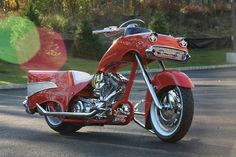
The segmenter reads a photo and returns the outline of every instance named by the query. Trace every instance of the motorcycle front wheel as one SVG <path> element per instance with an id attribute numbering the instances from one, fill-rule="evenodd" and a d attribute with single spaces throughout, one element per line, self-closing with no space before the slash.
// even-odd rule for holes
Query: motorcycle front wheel
<path id="1" fill-rule="evenodd" d="M 68 123 L 63 122 L 63 118 L 65 117 L 59 116 L 45 116 L 45 119 L 49 127 L 55 131 L 61 134 L 70 134 L 74 133 L 81 128 L 81 126 L 76 124 Z M 60 105 L 58 103 L 54 102 L 48 102 L 45 107 L 46 111 L 51 112 L 60 112 L 62 111 Z"/>
<path id="2" fill-rule="evenodd" d="M 151 104 L 150 113 L 150 118 L 153 130 L 160 139 L 166 142 L 172 142 L 170 143 L 176 142 L 183 138 L 189 129 L 191 125 L 193 116 L 194 108 L 194 103 L 191 89 L 187 88 L 179 87 L 169 87 L 171 88 L 167 88 L 159 93 L 158 94 L 158 98 L 163 108 L 160 111 L 153 102 L 152 106 Z"/>

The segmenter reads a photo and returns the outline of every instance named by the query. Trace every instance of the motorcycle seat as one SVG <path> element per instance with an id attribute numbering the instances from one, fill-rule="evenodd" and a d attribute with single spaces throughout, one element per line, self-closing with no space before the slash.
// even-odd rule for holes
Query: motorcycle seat
<path id="1" fill-rule="evenodd" d="M 72 76 L 74 84 L 75 85 L 82 83 L 87 82 L 91 80 L 93 76 L 88 73 L 80 71 L 75 71 L 73 70 L 69 72 L 73 73 L 72 74 Z"/>

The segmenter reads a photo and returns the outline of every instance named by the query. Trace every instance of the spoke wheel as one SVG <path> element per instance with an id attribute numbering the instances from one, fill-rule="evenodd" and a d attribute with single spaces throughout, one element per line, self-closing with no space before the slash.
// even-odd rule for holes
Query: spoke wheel
<path id="1" fill-rule="evenodd" d="M 63 117 L 55 116 L 45 116 L 46 119 L 51 125 L 56 126 L 60 125 L 62 123 Z M 60 112 L 62 111 L 60 105 L 56 103 L 50 102 L 46 107 L 46 111 L 51 112 Z"/>
<path id="2" fill-rule="evenodd" d="M 45 119 L 49 127 L 55 131 L 60 133 L 61 134 L 69 134 L 74 133 L 82 127 L 81 125 L 77 124 L 67 123 L 63 122 L 63 116 L 45 116 Z M 62 110 L 61 106 L 57 103 L 53 102 L 48 102 L 45 107 L 46 111 L 51 112 L 61 112 Z"/>
<path id="3" fill-rule="evenodd" d="M 193 113 L 193 99 L 191 89 L 184 88 L 180 87 L 176 87 L 174 88 L 170 88 L 163 91 L 158 94 L 158 97 L 163 108 L 164 109 L 160 110 L 156 107 L 154 103 L 152 105 L 150 110 L 151 122 L 153 129 L 158 137 L 164 141 L 169 142 L 175 142 L 181 139 L 187 132 L 190 127 L 192 121 Z"/>

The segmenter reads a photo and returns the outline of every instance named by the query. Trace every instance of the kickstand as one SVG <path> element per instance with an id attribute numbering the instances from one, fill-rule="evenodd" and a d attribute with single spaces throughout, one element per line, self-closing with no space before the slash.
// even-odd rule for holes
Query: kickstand
<path id="1" fill-rule="evenodd" d="M 133 119 L 136 124 L 137 124 L 146 130 L 153 134 L 155 134 L 155 132 L 154 131 L 150 129 L 146 129 L 144 124 L 142 123 L 134 117 Z"/>

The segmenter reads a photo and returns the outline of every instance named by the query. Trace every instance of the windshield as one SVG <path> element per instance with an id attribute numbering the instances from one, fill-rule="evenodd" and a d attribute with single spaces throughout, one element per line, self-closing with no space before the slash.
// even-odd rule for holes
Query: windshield
<path id="1" fill-rule="evenodd" d="M 124 35 L 129 35 L 141 33 L 152 32 L 150 29 L 148 29 L 140 27 L 129 27 L 127 28 L 126 29 Z"/>

